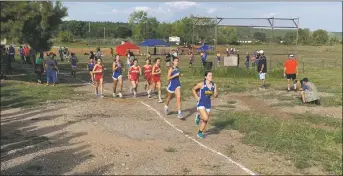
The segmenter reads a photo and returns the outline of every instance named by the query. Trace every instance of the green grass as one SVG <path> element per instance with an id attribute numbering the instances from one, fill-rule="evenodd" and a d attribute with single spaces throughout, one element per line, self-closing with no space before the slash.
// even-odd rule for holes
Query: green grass
<path id="1" fill-rule="evenodd" d="M 50 86 L 45 86 L 44 84 L 38 85 L 36 82 L 35 76 L 36 75 L 24 72 L 21 70 L 14 70 L 14 74 L 20 74 L 25 73 L 27 74 L 23 76 L 13 77 L 13 80 L 5 80 L 4 84 L 1 88 L 1 109 L 12 108 L 16 108 L 20 107 L 22 108 L 45 104 L 49 101 L 68 99 L 73 99 L 77 94 L 74 90 L 75 86 L 68 84 L 57 84 L 54 87 Z"/>
<path id="2" fill-rule="evenodd" d="M 242 141 L 245 143 L 259 146 L 269 151 L 278 152 L 286 156 L 291 157 L 297 168 L 302 169 L 314 166 L 322 166 L 329 174 L 342 174 L 342 128 L 337 128 L 332 131 L 321 129 L 308 125 L 322 123 L 332 126 L 338 126 L 342 123 L 332 120 L 323 120 L 324 117 L 317 116 L 313 118 L 309 116 L 305 116 L 303 117 L 300 115 L 291 120 L 286 120 L 276 117 L 270 117 L 250 112 L 220 112 L 212 122 L 212 125 L 218 128 L 223 128 L 237 130 L 246 134 Z"/>

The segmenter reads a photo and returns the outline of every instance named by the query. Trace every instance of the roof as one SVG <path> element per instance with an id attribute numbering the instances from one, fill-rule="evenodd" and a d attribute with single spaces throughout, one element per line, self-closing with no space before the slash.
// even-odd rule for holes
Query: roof
<path id="1" fill-rule="evenodd" d="M 129 42 L 125 42 L 125 43 L 116 47 L 116 49 L 124 48 L 127 49 L 139 49 L 141 48 Z"/>
<path id="2" fill-rule="evenodd" d="M 170 45 L 166 42 L 162 40 L 156 39 L 148 39 L 139 44 L 139 46 L 168 46 Z"/>

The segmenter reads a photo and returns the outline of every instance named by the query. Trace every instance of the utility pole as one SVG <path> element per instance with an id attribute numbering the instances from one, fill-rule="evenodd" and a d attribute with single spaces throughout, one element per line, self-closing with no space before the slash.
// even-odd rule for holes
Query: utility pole
<path id="1" fill-rule="evenodd" d="M 89 23 L 89 33 L 90 31 L 90 21 Z"/>
<path id="2" fill-rule="evenodd" d="M 104 42 L 105 40 L 105 26 L 104 28 Z"/>

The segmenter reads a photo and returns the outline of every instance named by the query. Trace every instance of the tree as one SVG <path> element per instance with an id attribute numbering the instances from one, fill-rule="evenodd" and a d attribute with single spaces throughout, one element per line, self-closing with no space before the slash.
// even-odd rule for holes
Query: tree
<path id="1" fill-rule="evenodd" d="M 340 42 L 338 38 L 335 36 L 333 36 L 329 41 L 330 44 L 333 45 L 334 45 Z"/>
<path id="2" fill-rule="evenodd" d="M 65 43 L 69 43 L 73 42 L 73 34 L 69 31 L 60 31 L 59 34 L 58 39 L 59 37 L 59 41 Z"/>
<path id="3" fill-rule="evenodd" d="M 62 5 L 58 0 L 54 5 L 53 2 L 46 1 L 36 2 L 32 1 L 26 2 L 13 2 L 9 1 L 7 2 L 1 2 L 1 28 L 2 36 L 8 37 L 12 38 L 14 35 L 18 39 L 20 43 L 28 43 L 30 47 L 37 51 L 41 49 L 45 51 L 49 50 L 53 44 L 50 40 L 52 36 L 62 22 L 63 17 L 67 16 L 67 8 L 62 6 Z"/>
<path id="4" fill-rule="evenodd" d="M 238 39 L 238 37 L 237 28 L 229 27 L 220 27 L 218 30 L 218 34 L 219 34 L 217 38 L 218 41 L 216 42 L 219 44 L 236 44 Z"/>
<path id="5" fill-rule="evenodd" d="M 132 13 L 131 12 L 129 19 L 129 25 L 132 31 L 133 35 L 134 38 L 139 41 L 144 39 L 145 36 L 146 38 L 146 26 L 145 21 L 146 23 L 148 18 L 147 16 L 147 12 L 143 11 L 136 11 Z"/>
<path id="6" fill-rule="evenodd" d="M 325 30 L 319 29 L 315 31 L 314 31 L 312 35 L 312 39 L 315 44 L 319 44 L 321 45 L 327 43 L 329 39 L 328 32 Z"/>
<path id="7" fill-rule="evenodd" d="M 284 37 L 284 44 L 290 45 L 288 44 L 294 44 L 294 43 L 296 39 L 296 32 L 292 31 L 290 31 L 286 33 Z"/>
<path id="8" fill-rule="evenodd" d="M 308 28 L 302 29 L 300 28 L 298 31 L 298 43 L 301 44 L 305 44 L 303 45 L 309 44 L 311 39 L 310 30 Z"/>
<path id="9" fill-rule="evenodd" d="M 262 32 L 255 32 L 253 36 L 254 38 L 254 39 L 258 40 L 262 42 L 265 42 L 266 40 L 266 33 Z"/>
<path id="10" fill-rule="evenodd" d="M 119 27 L 118 25 L 117 32 L 117 37 L 122 38 L 126 38 L 131 36 L 132 34 L 132 32 L 130 28 L 129 27 L 120 25 Z"/>

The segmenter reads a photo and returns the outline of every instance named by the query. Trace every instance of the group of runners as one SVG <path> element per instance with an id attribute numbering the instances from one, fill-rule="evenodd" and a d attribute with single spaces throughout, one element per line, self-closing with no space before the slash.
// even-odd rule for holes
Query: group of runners
<path id="1" fill-rule="evenodd" d="M 158 102 L 163 103 L 161 95 L 162 93 L 161 74 L 162 74 L 161 67 L 161 59 L 156 57 L 151 64 L 151 57 L 146 58 L 145 63 L 142 67 L 138 65 L 138 59 L 133 59 L 132 63 L 128 67 L 127 72 L 125 70 L 124 64 L 121 60 L 119 55 L 116 55 L 113 62 L 112 67 L 113 93 L 113 97 L 123 97 L 122 91 L 123 89 L 123 75 L 127 73 L 127 75 L 130 86 L 129 90 L 133 97 L 136 99 L 139 82 L 139 76 L 144 74 L 145 84 L 145 89 L 148 98 L 152 98 L 152 94 L 157 88 Z M 198 112 L 195 118 L 195 122 L 199 129 L 197 136 L 204 139 L 204 132 L 210 115 L 211 105 L 211 96 L 217 97 L 218 95 L 216 85 L 212 79 L 212 71 L 207 71 L 204 76 L 204 80 L 195 85 L 192 90 L 193 94 L 197 101 L 196 107 Z M 164 105 L 164 113 L 168 115 L 168 107 L 173 95 L 175 95 L 179 119 L 184 119 L 181 108 L 181 84 L 180 77 L 183 76 L 178 66 L 179 64 L 179 58 L 175 57 L 172 62 L 172 66 L 168 67 L 167 78 L 168 85 L 167 88 L 167 96 Z M 90 75 L 90 79 L 95 85 L 95 95 L 102 98 L 103 96 L 103 88 L 105 67 L 102 63 L 102 59 L 97 59 L 90 57 L 88 64 L 88 68 Z"/>

